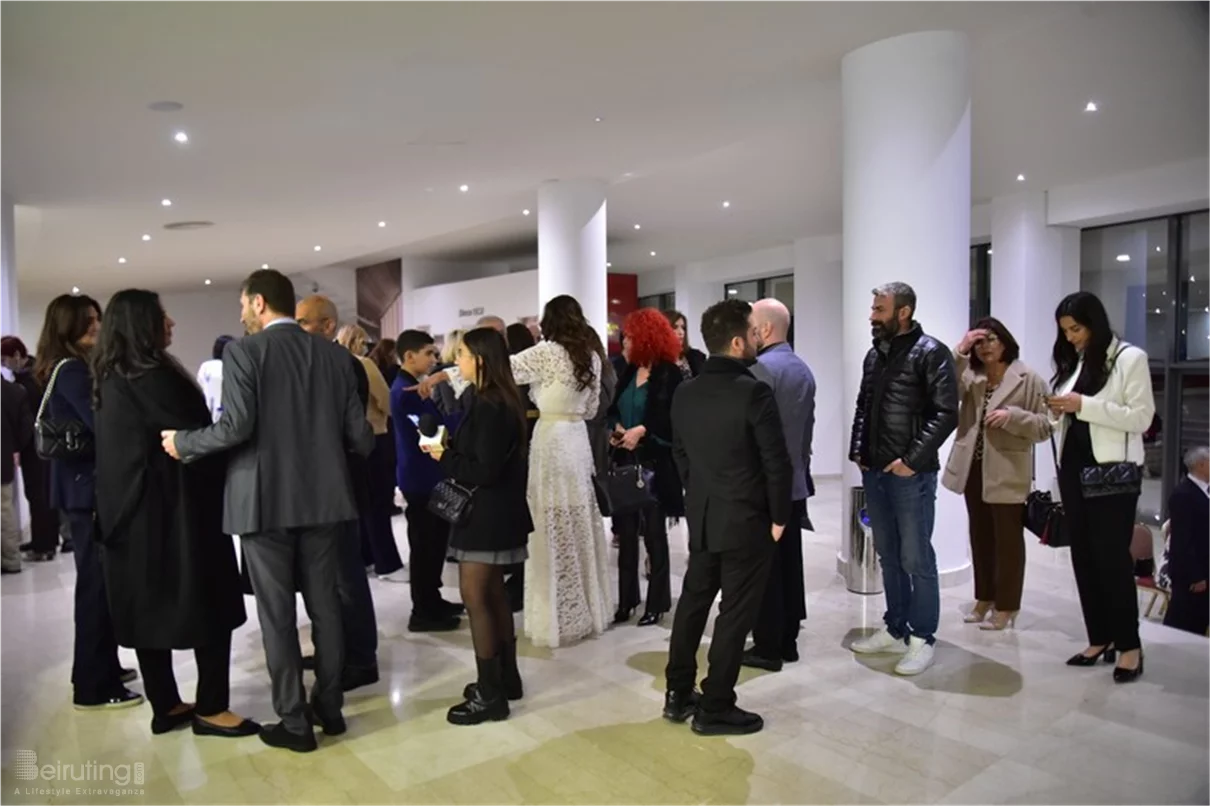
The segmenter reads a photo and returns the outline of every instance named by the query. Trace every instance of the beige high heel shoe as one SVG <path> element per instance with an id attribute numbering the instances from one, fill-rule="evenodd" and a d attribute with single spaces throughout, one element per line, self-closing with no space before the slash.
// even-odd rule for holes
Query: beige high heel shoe
<path id="1" fill-rule="evenodd" d="M 1020 611 L 996 611 L 991 620 L 988 622 L 979 624 L 979 629 L 987 631 L 1002 631 L 1014 627 L 1017 616 Z"/>
<path id="2" fill-rule="evenodd" d="M 964 619 L 964 623 L 980 623 L 984 621 L 993 608 L 993 602 L 976 601 L 973 609 Z"/>

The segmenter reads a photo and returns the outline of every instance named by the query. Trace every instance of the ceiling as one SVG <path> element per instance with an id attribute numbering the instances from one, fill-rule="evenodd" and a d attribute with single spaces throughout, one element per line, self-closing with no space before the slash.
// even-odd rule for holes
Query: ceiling
<path id="1" fill-rule="evenodd" d="M 455 260 L 506 259 L 535 253 L 537 187 L 548 179 L 595 177 L 609 181 L 610 259 L 615 270 L 642 271 L 841 230 L 840 62 L 845 52 L 889 36 L 940 27 L 968 32 L 973 52 L 973 199 L 984 199 L 1025 186 L 1043 188 L 1207 154 L 1207 12 L 1205 3 L 259 3 L 4 3 L 2 4 L 2 185 L 17 207 L 17 257 L 22 291 L 108 290 L 135 282 L 167 290 L 238 279 L 265 262 L 290 273 L 405 256 Z M 162 225 L 181 220 L 213 220 L 212 229 L 168 233 Z M 185 105 L 178 113 L 150 112 L 148 104 L 169 99 Z M 1091 98 L 1102 107 L 1096 115 L 1081 112 Z M 186 147 L 172 141 L 178 129 L 191 137 Z"/>

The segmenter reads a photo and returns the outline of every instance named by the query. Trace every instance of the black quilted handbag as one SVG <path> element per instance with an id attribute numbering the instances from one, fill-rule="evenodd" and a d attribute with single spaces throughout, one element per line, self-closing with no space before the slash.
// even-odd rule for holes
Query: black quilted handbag
<path id="1" fill-rule="evenodd" d="M 1141 494 L 1142 476 L 1142 466 L 1129 461 L 1122 461 L 1099 464 L 1081 469 L 1080 474 L 1080 482 L 1082 494 L 1085 499 L 1092 499 L 1117 495 L 1137 495 Z M 1111 365 L 1116 363 L 1117 358 L 1128 345 L 1124 342 L 1112 358 Z M 1129 435 L 1124 433 L 1123 438 L 1125 447 L 1124 457 L 1129 455 Z"/>
<path id="2" fill-rule="evenodd" d="M 594 476 L 593 480 L 600 510 L 603 516 L 608 517 L 627 514 L 639 510 L 656 501 L 653 485 L 654 481 L 654 471 L 639 464 L 611 464 L 605 476 Z"/>
<path id="3" fill-rule="evenodd" d="M 35 451 L 44 460 L 87 460 L 93 458 L 95 451 L 94 435 L 83 422 L 77 419 L 51 420 L 46 417 L 47 409 L 61 368 L 69 361 L 79 359 L 64 359 L 56 364 L 39 407 L 35 421 Z"/>
<path id="4" fill-rule="evenodd" d="M 1061 502 L 1054 501 L 1050 492 L 1035 489 L 1028 495 L 1024 508 L 1024 527 L 1039 538 L 1041 543 L 1053 548 L 1065 547 L 1070 545 L 1064 510 Z M 1056 471 L 1058 471 L 1057 450 L 1052 436 L 1050 443 Z"/>
<path id="5" fill-rule="evenodd" d="M 473 507 L 473 495 L 477 488 L 464 486 L 450 479 L 445 479 L 438 483 L 431 494 L 428 505 L 429 511 L 453 526 L 462 526 L 468 521 Z"/>

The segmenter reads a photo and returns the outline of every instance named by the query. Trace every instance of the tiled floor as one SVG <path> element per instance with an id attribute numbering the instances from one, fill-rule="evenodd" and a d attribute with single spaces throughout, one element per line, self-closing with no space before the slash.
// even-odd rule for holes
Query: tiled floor
<path id="1" fill-rule="evenodd" d="M 834 572 L 840 520 L 839 484 L 826 482 L 810 508 L 819 532 L 804 534 L 810 617 L 801 642 L 803 661 L 776 675 L 745 670 L 739 690 L 742 704 L 766 716 L 765 732 L 740 739 L 704 739 L 659 719 L 668 628 L 618 627 L 601 639 L 554 652 L 521 647 L 527 696 L 507 722 L 470 729 L 448 726 L 444 714 L 474 672 L 468 633 L 412 637 L 405 629 L 409 606 L 406 587 L 373 581 L 381 635 L 382 682 L 348 698 L 349 733 L 304 756 L 268 749 L 255 739 L 233 741 L 193 737 L 188 731 L 152 738 L 149 707 L 104 714 L 76 714 L 69 701 L 73 569 L 69 557 L 4 578 L 2 589 L 2 802 L 51 803 L 1208 803 L 1208 641 L 1145 623 L 1147 675 L 1134 686 L 1114 686 L 1108 668 L 1069 670 L 1062 661 L 1085 644 L 1067 557 L 1031 544 L 1023 612 L 1016 632 L 986 633 L 960 622 L 969 588 L 945 589 L 937 666 L 914 680 L 894 677 L 892 660 L 857 658 L 844 647 L 881 618 L 881 598 L 848 594 Z M 263 654 L 253 608 L 249 623 L 234 636 L 233 708 L 258 719 L 272 720 Z M 78 793 L 116 786 L 88 764 L 142 765 L 143 781 L 127 784 L 128 794 Z M 27 781 L 18 778 L 22 750 L 36 752 L 38 765 L 61 764 L 66 778 L 93 775 L 93 780 Z M 191 692 L 195 672 L 189 654 L 176 655 L 183 693 Z M 674 571 L 684 571 L 684 536 L 673 531 Z M 123 662 L 134 666 L 133 653 L 123 650 Z"/>

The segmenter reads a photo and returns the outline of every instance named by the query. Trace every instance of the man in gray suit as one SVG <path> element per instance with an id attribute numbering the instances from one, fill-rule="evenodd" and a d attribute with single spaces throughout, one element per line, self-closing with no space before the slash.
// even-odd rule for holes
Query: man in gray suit
<path id="1" fill-rule="evenodd" d="M 329 736 L 343 733 L 341 672 L 343 663 L 343 636 L 338 588 L 339 546 L 345 523 L 358 517 L 345 453 L 369 454 L 375 441 L 356 390 L 356 382 L 347 352 L 336 344 L 304 332 L 293 319 L 295 297 L 292 282 L 277 271 L 265 270 L 252 273 L 241 289 L 242 320 L 250 336 L 228 345 L 223 358 L 222 416 L 214 425 L 193 431 L 163 432 L 164 449 L 185 463 L 213 453 L 229 452 L 223 519 L 224 532 L 240 535 L 252 580 L 272 684 L 274 708 L 282 722 L 264 727 L 259 737 L 269 745 L 306 753 L 317 748 L 311 722 L 314 718 Z M 316 681 L 309 713 L 302 686 L 302 663 L 296 623 L 295 590 L 301 591 L 311 621 L 316 660 Z"/>
<path id="2" fill-rule="evenodd" d="M 801 623 L 807 616 L 806 609 L 801 530 L 807 521 L 807 498 L 815 493 L 810 471 L 815 412 L 816 382 L 809 367 L 787 342 L 791 321 L 790 311 L 777 299 L 765 299 L 753 304 L 751 321 L 757 337 L 758 361 L 750 372 L 773 389 L 793 467 L 793 506 L 790 524 L 778 544 L 759 618 L 753 630 L 754 647 L 744 654 L 743 665 L 779 672 L 784 662 L 798 661 L 797 639 Z"/>

